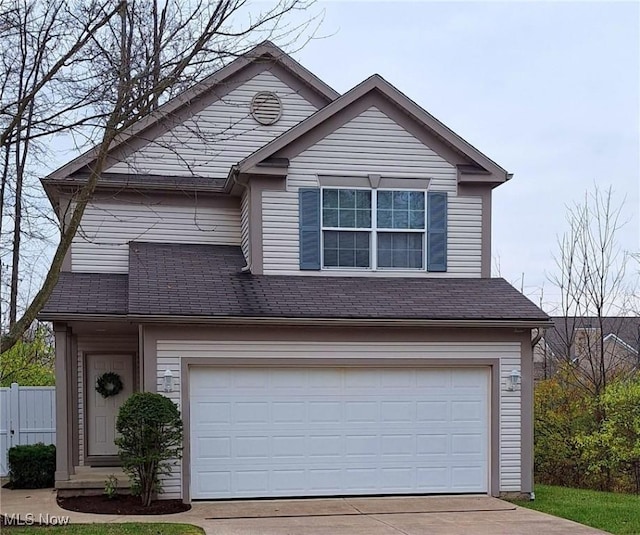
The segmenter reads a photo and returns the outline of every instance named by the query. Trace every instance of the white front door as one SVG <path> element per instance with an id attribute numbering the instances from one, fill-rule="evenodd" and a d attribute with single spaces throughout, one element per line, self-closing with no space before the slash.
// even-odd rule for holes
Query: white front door
<path id="1" fill-rule="evenodd" d="M 201 366 L 192 368 L 190 373 L 191 417 L 191 497 L 197 499 L 252 497 L 434 493 L 484 493 L 488 491 L 489 427 L 489 368 L 471 368 L 222 368 Z"/>
<path id="2" fill-rule="evenodd" d="M 87 356 L 86 363 L 86 380 L 87 424 L 86 430 L 87 440 L 87 455 L 92 456 L 116 456 L 118 451 L 114 441 L 116 436 L 115 425 L 119 410 L 124 401 L 133 393 L 133 355 L 102 355 L 92 354 Z M 123 384 L 122 392 L 106 398 L 96 391 L 96 382 L 106 372 L 113 372 L 119 375 Z"/>

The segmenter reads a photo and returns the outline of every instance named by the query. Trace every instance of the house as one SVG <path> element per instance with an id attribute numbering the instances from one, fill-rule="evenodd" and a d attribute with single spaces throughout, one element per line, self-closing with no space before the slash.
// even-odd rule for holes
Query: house
<path id="1" fill-rule="evenodd" d="M 534 349 L 534 374 L 536 380 L 551 378 L 562 364 L 569 365 L 587 376 L 591 382 L 597 382 L 603 371 L 610 377 L 640 369 L 640 318 L 632 316 L 613 317 L 609 316 L 600 318 L 585 316 L 573 317 L 558 316 L 552 317 L 553 327 L 545 331 L 544 335 Z"/>
<path id="2" fill-rule="evenodd" d="M 273 44 L 265 43 L 227 65 L 196 88 L 166 103 L 155 116 L 134 126 L 113 149 L 52 296 L 39 317 L 54 323 L 57 365 L 58 440 L 57 487 L 68 490 L 81 473 L 117 464 L 113 422 L 119 406 L 131 391 L 159 391 L 179 404 L 185 424 L 184 456 L 164 483 L 164 497 L 186 500 L 250 497 L 439 493 L 529 494 L 532 490 L 532 330 L 548 325 L 548 316 L 503 280 L 490 278 L 491 192 L 511 175 L 376 74 L 341 96 Z M 66 218 L 76 189 L 86 178 L 95 153 L 89 151 L 42 181 L 60 219 Z M 96 392 L 96 382 L 106 371 L 118 374 L 124 386 L 118 395 L 104 398 Z"/>

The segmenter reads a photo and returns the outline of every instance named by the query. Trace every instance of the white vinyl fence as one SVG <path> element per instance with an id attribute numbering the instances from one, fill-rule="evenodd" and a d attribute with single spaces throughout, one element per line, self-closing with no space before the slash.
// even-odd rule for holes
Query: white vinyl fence
<path id="1" fill-rule="evenodd" d="M 0 476 L 8 475 L 7 456 L 8 449 L 16 445 L 34 444 L 40 442 L 51 444 L 55 443 L 55 386 L 41 387 L 23 386 L 13 383 L 10 388 L 6 387 L 0 388 Z"/>

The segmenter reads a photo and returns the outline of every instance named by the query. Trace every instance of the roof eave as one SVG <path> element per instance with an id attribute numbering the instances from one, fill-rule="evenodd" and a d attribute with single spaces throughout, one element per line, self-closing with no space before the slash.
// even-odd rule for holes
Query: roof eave
<path id="1" fill-rule="evenodd" d="M 81 320 L 92 321 L 128 321 L 128 315 L 120 313 L 72 313 L 52 312 L 42 311 L 37 316 L 38 321 L 46 321 L 50 322 L 59 321 L 77 321 Z"/>
<path id="2" fill-rule="evenodd" d="M 76 321 L 81 320 L 104 321 L 124 321 L 143 323 L 178 323 L 256 325 L 271 325 L 310 326 L 315 325 L 324 326 L 384 326 L 407 327 L 456 327 L 479 328 L 504 328 L 525 329 L 552 326 L 551 320 L 541 319 L 478 319 L 472 320 L 436 319 L 348 318 L 342 318 L 310 317 L 306 318 L 294 317 L 264 317 L 177 315 L 115 314 L 88 314 L 48 313 L 44 312 L 37 317 L 44 321 Z"/>
<path id="3" fill-rule="evenodd" d="M 226 194 L 226 181 L 224 186 L 218 186 L 201 184 L 195 185 L 186 183 L 180 190 L 177 185 L 148 182 L 145 183 L 141 182 L 132 183 L 124 180 L 120 182 L 110 182 L 106 183 L 98 181 L 94 191 L 99 192 L 121 192 L 129 190 L 136 191 L 143 191 L 167 193 L 172 193 L 186 191 L 193 193 Z M 42 178 L 40 181 L 52 205 L 59 200 L 59 193 L 71 193 L 81 188 L 84 184 L 81 180 L 66 178 L 57 179 L 49 178 Z"/>

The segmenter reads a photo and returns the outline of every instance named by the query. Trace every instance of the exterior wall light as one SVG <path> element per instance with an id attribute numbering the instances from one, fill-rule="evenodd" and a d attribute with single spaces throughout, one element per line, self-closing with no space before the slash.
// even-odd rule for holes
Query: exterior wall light
<path id="1" fill-rule="evenodd" d="M 171 371 L 172 370 L 166 369 L 163 375 L 164 391 L 164 392 L 168 393 L 173 391 L 173 375 Z"/>
<path id="2" fill-rule="evenodd" d="M 508 381 L 507 388 L 508 391 L 514 391 L 519 390 L 521 383 L 521 374 L 519 370 L 513 369 L 508 377 Z"/>

